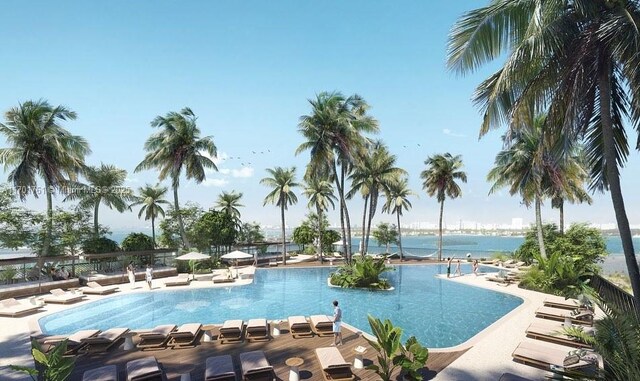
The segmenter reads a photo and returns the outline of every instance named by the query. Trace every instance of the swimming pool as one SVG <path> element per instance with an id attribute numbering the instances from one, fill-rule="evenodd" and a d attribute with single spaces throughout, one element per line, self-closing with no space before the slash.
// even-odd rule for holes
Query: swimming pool
<path id="1" fill-rule="evenodd" d="M 522 303 L 522 299 L 514 296 L 444 280 L 434 276 L 447 270 L 444 265 L 423 265 L 419 266 L 396 266 L 396 271 L 389 272 L 387 277 L 396 288 L 392 291 L 370 291 L 327 287 L 326 278 L 335 268 L 260 269 L 256 271 L 254 283 L 244 286 L 217 288 L 197 288 L 134 293 L 114 296 L 46 316 L 38 320 L 44 333 L 63 334 L 89 328 L 106 329 L 114 327 L 127 327 L 133 329 L 151 328 L 161 324 L 181 324 L 191 322 L 220 323 L 228 319 L 248 319 L 253 318 L 282 319 L 292 315 L 333 314 L 331 302 L 335 299 L 340 300 L 345 322 L 368 332 L 367 313 L 382 319 L 389 318 L 395 325 L 404 328 L 404 340 L 414 334 L 422 344 L 432 348 L 450 347 L 464 342 Z M 462 265 L 462 272 L 471 272 L 470 265 Z"/>

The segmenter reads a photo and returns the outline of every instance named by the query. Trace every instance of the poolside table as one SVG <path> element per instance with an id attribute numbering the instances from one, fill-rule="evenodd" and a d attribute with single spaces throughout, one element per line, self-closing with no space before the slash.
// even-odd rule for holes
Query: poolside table
<path id="1" fill-rule="evenodd" d="M 300 380 L 299 373 L 299 367 L 304 363 L 304 359 L 303 359 L 299 357 L 291 357 L 291 358 L 286 359 L 285 364 L 290 367 L 289 380 L 290 381 L 298 381 Z"/>

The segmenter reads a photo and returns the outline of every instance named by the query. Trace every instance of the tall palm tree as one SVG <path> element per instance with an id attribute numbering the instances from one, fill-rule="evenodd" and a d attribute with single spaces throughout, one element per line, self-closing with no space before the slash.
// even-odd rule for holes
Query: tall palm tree
<path id="1" fill-rule="evenodd" d="M 146 141 L 144 146 L 147 153 L 141 163 L 135 168 L 135 172 L 153 168 L 159 169 L 159 180 L 161 181 L 168 177 L 172 180 L 174 204 L 173 206 L 176 212 L 183 247 L 190 247 L 179 206 L 178 191 L 183 167 L 187 179 L 194 179 L 198 184 L 206 179 L 205 169 L 212 169 L 217 171 L 217 167 L 211 159 L 217 157 L 217 149 L 211 136 L 200 138 L 200 131 L 196 124 L 197 119 L 191 108 L 185 107 L 179 112 L 170 112 L 163 116 L 157 116 L 151 123 L 152 128 L 160 128 L 159 132 L 152 134 Z"/>
<path id="2" fill-rule="evenodd" d="M 94 225 L 94 234 L 97 238 L 99 234 L 99 205 L 104 204 L 111 209 L 115 209 L 121 213 L 130 208 L 127 202 L 132 201 L 134 197 L 130 189 L 123 186 L 126 179 L 127 171 L 123 169 L 119 169 L 113 165 L 109 165 L 101 163 L 100 167 L 87 167 L 83 173 L 88 183 L 89 184 L 82 184 L 78 183 L 65 197 L 64 201 L 79 201 L 79 206 L 84 209 L 93 209 Z"/>
<path id="3" fill-rule="evenodd" d="M 460 170 L 463 166 L 461 155 L 453 156 L 449 153 L 439 154 L 428 157 L 425 163 L 427 169 L 421 172 L 420 176 L 423 180 L 423 188 L 429 196 L 433 197 L 435 195 L 440 204 L 439 223 L 439 236 L 438 259 L 442 261 L 442 225 L 444 202 L 447 197 L 454 199 L 460 197 L 462 193 L 461 189 L 456 180 L 466 183 L 467 179 L 466 173 Z"/>
<path id="4" fill-rule="evenodd" d="M 376 141 L 371 144 L 365 155 L 358 160 L 349 178 L 352 180 L 352 187 L 346 196 L 349 198 L 353 197 L 356 192 L 360 191 L 364 199 L 363 224 L 362 229 L 363 249 L 363 253 L 367 253 L 372 220 L 376 213 L 378 200 L 380 193 L 386 191 L 389 182 L 401 175 L 405 175 L 407 171 L 395 166 L 396 160 L 396 156 L 391 154 L 386 146 L 380 141 Z"/>
<path id="5" fill-rule="evenodd" d="M 236 221 L 240 221 L 241 212 L 237 208 L 245 206 L 240 203 L 240 201 L 243 195 L 242 193 L 237 193 L 234 191 L 229 192 L 223 191 L 218 197 L 216 201 L 215 207 L 219 208 L 224 213 L 232 217 Z"/>
<path id="6" fill-rule="evenodd" d="M 336 198 L 333 194 L 333 188 L 330 181 L 312 176 L 305 179 L 305 185 L 303 193 L 308 199 L 308 208 L 315 207 L 318 218 L 318 256 L 322 264 L 323 260 L 322 234 L 323 228 L 322 224 L 323 218 L 323 213 L 327 211 L 330 205 L 335 210 L 335 205 L 334 201 Z"/>
<path id="7" fill-rule="evenodd" d="M 84 157 L 91 152 L 85 138 L 72 134 L 62 127 L 61 123 L 76 118 L 76 113 L 63 106 L 52 107 L 46 100 L 27 101 L 5 112 L 6 123 L 0 125 L 0 132 L 5 138 L 9 147 L 0 149 L 0 161 L 6 170 L 12 167 L 7 180 L 14 185 L 20 198 L 24 200 L 30 193 L 37 197 L 43 192 L 37 186 L 37 176 L 44 180 L 44 191 L 46 198 L 46 209 L 45 234 L 38 266 L 42 267 L 43 257 L 48 255 L 51 243 L 53 210 L 52 203 L 52 195 L 55 190 L 63 188 L 69 180 L 75 181 L 79 172 L 84 168 Z"/>
<path id="8" fill-rule="evenodd" d="M 401 229 L 400 216 L 402 216 L 404 210 L 408 210 L 413 206 L 409 200 L 409 196 L 415 194 L 408 188 L 408 178 L 397 176 L 388 182 L 385 194 L 386 200 L 381 211 L 396 215 L 397 219 L 398 237 L 398 242 L 400 257 L 400 261 L 403 261 L 403 254 Z"/>
<path id="9" fill-rule="evenodd" d="M 156 244 L 155 227 L 155 220 L 160 216 L 165 217 L 165 212 L 161 205 L 170 205 L 170 202 L 164 199 L 168 189 L 167 187 L 161 187 L 158 183 L 154 186 L 147 184 L 143 187 L 139 188 L 138 192 L 139 194 L 136 201 L 130 205 L 130 207 L 142 205 L 139 212 L 138 217 L 139 219 L 144 212 L 145 220 L 151 220 L 152 226 L 152 237 L 154 248 Z"/>
<path id="10" fill-rule="evenodd" d="M 280 207 L 281 209 L 282 235 L 282 247 L 283 265 L 286 265 L 286 247 L 285 212 L 288 208 L 288 206 L 297 203 L 297 197 L 293 191 L 294 188 L 299 186 L 295 178 L 295 167 L 288 169 L 280 167 L 276 167 L 273 169 L 266 169 L 267 173 L 272 176 L 264 178 L 259 183 L 273 189 L 265 198 L 263 206 L 270 203 Z"/>
<path id="11" fill-rule="evenodd" d="M 626 262 L 637 307 L 640 311 L 640 271 L 635 255 L 630 227 L 623 199 L 619 173 L 629 153 L 629 146 L 624 127 L 625 116 L 637 121 L 640 111 L 640 77 L 637 70 L 640 60 L 640 30 L 637 26 L 640 18 L 640 5 L 638 1 L 624 0 L 523 1 L 493 0 L 489 5 L 466 13 L 455 25 L 450 35 L 448 59 L 450 68 L 461 74 L 473 72 L 486 62 L 506 56 L 506 61 L 500 69 L 479 85 L 475 95 L 475 101 L 483 111 L 483 122 L 480 129 L 481 135 L 503 124 L 514 130 L 521 126 L 521 117 L 532 109 L 539 111 L 547 109 L 551 121 L 563 120 L 562 124 L 555 127 L 571 132 L 576 139 L 584 139 L 590 168 L 591 189 L 610 192 Z"/>
<path id="12" fill-rule="evenodd" d="M 346 249 L 347 261 L 351 261 L 351 235 L 350 220 L 346 200 L 345 180 L 359 156 L 357 154 L 364 151 L 369 141 L 362 133 L 378 133 L 378 122 L 366 113 L 369 107 L 367 103 L 356 94 L 347 98 L 337 92 L 330 93 L 322 92 L 316 96 L 316 100 L 308 100 L 313 110 L 309 115 L 301 115 L 298 130 L 306 140 L 296 149 L 296 155 L 306 150 L 310 150 L 310 159 L 305 176 L 317 176 L 323 178 L 331 177 L 335 183 L 340 204 L 340 217 L 343 241 L 343 245 Z"/>

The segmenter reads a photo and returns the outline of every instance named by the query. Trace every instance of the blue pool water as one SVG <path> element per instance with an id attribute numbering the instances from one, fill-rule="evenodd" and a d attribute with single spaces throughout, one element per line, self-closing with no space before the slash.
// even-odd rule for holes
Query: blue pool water
<path id="1" fill-rule="evenodd" d="M 389 318 L 395 325 L 404 328 L 404 339 L 414 334 L 422 344 L 432 348 L 441 348 L 461 344 L 522 303 L 520 298 L 492 291 L 460 284 L 434 277 L 447 269 L 442 265 L 425 265 L 421 266 L 396 266 L 396 271 L 389 272 L 386 276 L 396 288 L 392 291 L 371 291 L 333 288 L 327 287 L 327 275 L 336 268 L 270 269 L 257 269 L 254 284 L 243 286 L 203 289 L 166 290 L 109 297 L 44 317 L 39 320 L 42 330 L 49 334 L 63 334 L 89 328 L 106 329 L 113 327 L 128 327 L 132 329 L 150 328 L 162 324 L 181 324 L 191 322 L 220 323 L 228 319 L 248 319 L 253 318 L 282 319 L 292 315 L 332 314 L 332 300 L 337 299 L 342 307 L 345 322 L 368 332 L 367 313 L 382 319 Z M 462 271 L 468 274 L 471 270 L 470 265 L 462 265 Z"/>

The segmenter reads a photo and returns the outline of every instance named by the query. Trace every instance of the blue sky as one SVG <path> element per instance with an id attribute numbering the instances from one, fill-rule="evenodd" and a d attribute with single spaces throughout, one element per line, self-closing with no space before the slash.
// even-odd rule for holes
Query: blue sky
<path id="1" fill-rule="evenodd" d="M 311 111 L 307 101 L 321 91 L 341 91 L 344 95 L 359 94 L 367 100 L 382 129 L 377 137 L 385 141 L 398 159 L 398 164 L 409 172 L 411 188 L 419 195 L 412 200 L 413 209 L 405 214 L 403 222 L 437 222 L 439 205 L 422 191 L 419 175 L 429 154 L 449 152 L 462 155 L 469 181 L 463 187 L 463 198 L 445 202 L 445 222 L 511 223 L 511 218 L 520 217 L 527 223 L 534 221 L 533 211 L 521 206 L 519 199 L 502 192 L 489 196 L 485 178 L 500 147 L 500 129 L 478 141 L 479 113 L 470 100 L 474 88 L 495 66 L 461 79 L 445 70 L 446 40 L 451 26 L 463 12 L 486 4 L 485 0 L 454 1 L 331 1 L 121 1 L 99 2 L 73 1 L 4 1 L 0 37 L 3 41 L 1 79 L 0 110 L 4 111 L 25 100 L 44 98 L 54 105 L 63 104 L 78 112 L 78 120 L 66 124 L 67 129 L 88 139 L 93 152 L 87 159 L 88 164 L 111 163 L 130 172 L 127 185 L 136 188 L 157 181 L 155 172 L 132 173 L 144 155 L 143 143 L 154 130 L 148 124 L 154 117 L 189 106 L 196 113 L 202 134 L 212 136 L 219 150 L 219 173 L 210 173 L 204 185 L 182 180 L 180 202 L 194 201 L 208 208 L 222 190 L 243 192 L 242 220 L 279 225 L 278 208 L 262 204 L 268 189 L 258 184 L 266 168 L 295 165 L 301 178 L 309 154 L 293 155 L 302 138 L 297 131 L 298 117 Z M 600 225 L 615 222 L 609 194 L 595 196 L 593 206 L 567 206 L 567 221 L 590 221 Z M 637 150 L 622 173 L 624 195 L 631 224 L 640 224 Z M 144 227 L 149 224 L 137 219 L 137 211 L 121 214 L 102 208 L 100 221 L 115 230 Z M 287 214 L 288 224 L 295 226 L 307 212 L 307 200 L 299 193 L 299 202 Z M 357 199 L 349 205 L 354 220 L 360 221 L 361 202 Z M 557 221 L 557 211 L 543 210 L 545 220 Z M 29 198 L 27 206 L 42 210 L 43 201 Z M 377 221 L 395 221 L 391 216 L 381 215 Z M 338 212 L 331 213 L 331 222 L 338 221 Z M 631 142 L 636 135 L 629 131 Z"/>

